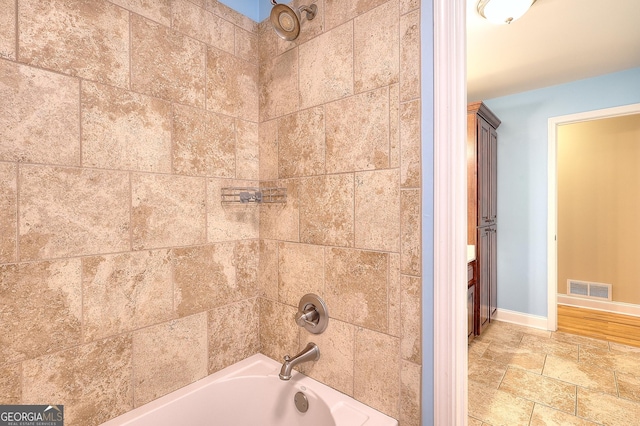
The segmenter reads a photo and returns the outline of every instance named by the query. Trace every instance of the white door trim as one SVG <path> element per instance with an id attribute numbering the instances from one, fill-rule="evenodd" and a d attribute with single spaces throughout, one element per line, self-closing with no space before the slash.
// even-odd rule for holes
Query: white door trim
<path id="1" fill-rule="evenodd" d="M 557 242 L 556 238 L 557 232 L 557 132 L 558 126 L 567 124 L 626 115 L 640 113 L 640 103 L 621 106 L 548 118 L 548 215 L 547 240 L 548 300 L 547 329 L 553 331 L 557 330 Z"/>
<path id="2" fill-rule="evenodd" d="M 466 0 L 433 0 L 434 70 L 434 275 L 434 425 L 467 425 L 467 277 L 466 273 L 467 219 L 466 136 Z"/>

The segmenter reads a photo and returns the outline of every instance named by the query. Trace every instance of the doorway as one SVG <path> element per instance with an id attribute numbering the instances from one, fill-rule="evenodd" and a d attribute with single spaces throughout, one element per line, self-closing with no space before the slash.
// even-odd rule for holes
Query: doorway
<path id="1" fill-rule="evenodd" d="M 558 147 L 558 130 L 559 126 L 601 119 L 617 117 L 640 113 L 640 104 L 631 104 L 626 106 L 603 109 L 586 112 L 555 117 L 550 118 L 548 123 L 548 219 L 547 236 L 548 290 L 548 307 L 547 328 L 553 331 L 557 330 L 558 280 L 558 249 L 557 240 L 558 218 L 558 189 L 557 185 L 558 175 L 558 161 L 557 157 Z"/>

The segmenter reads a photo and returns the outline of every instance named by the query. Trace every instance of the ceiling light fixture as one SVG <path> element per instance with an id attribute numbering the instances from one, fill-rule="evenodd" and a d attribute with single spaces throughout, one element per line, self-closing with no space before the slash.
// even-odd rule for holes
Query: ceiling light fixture
<path id="1" fill-rule="evenodd" d="M 478 2 L 477 9 L 479 14 L 491 22 L 497 24 L 508 24 L 524 15 L 536 0 L 481 0 Z"/>

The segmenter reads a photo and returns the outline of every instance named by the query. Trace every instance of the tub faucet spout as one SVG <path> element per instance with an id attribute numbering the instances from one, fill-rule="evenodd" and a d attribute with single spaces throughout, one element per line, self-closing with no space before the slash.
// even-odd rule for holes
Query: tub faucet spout
<path id="1" fill-rule="evenodd" d="M 306 347 L 299 353 L 292 358 L 287 355 L 284 358 L 284 360 L 279 376 L 280 379 L 285 381 L 291 379 L 291 373 L 293 368 L 297 365 L 306 362 L 313 361 L 317 361 L 320 357 L 320 351 L 318 347 L 315 343 L 308 343 Z"/>

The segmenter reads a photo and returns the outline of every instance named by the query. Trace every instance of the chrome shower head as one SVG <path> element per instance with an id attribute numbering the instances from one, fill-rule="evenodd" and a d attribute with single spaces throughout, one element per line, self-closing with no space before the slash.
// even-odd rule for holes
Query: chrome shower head
<path id="1" fill-rule="evenodd" d="M 283 39 L 289 41 L 295 40 L 298 36 L 300 31 L 301 12 L 306 12 L 306 16 L 307 20 L 313 20 L 317 12 L 317 7 L 314 3 L 308 6 L 300 6 L 299 8 L 295 9 L 283 4 L 279 4 L 274 0 L 270 0 L 274 6 L 270 14 L 270 21 L 276 33 Z"/>

